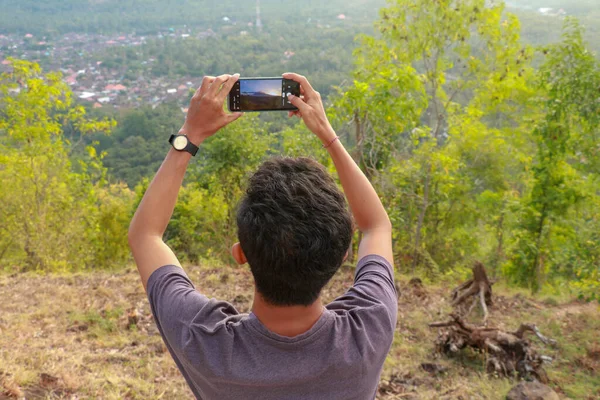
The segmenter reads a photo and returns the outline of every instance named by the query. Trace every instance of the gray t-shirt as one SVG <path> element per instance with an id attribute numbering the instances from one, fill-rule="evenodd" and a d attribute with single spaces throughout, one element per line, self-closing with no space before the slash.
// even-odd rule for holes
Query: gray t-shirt
<path id="1" fill-rule="evenodd" d="M 361 259 L 357 265 L 354 285 L 344 295 L 327 305 L 321 317 L 309 331 L 294 337 L 284 337 L 270 331 L 252 314 L 241 314 L 228 302 L 208 298 L 197 291 L 183 270 L 175 266 L 164 266 L 155 271 L 149 279 L 147 288 L 149 300 L 158 328 L 172 356 L 197 399 L 211 400 L 246 399 L 300 399 L 304 400 L 323 399 L 366 400 L 375 398 L 383 364 L 392 344 L 397 318 L 397 298 L 392 267 L 383 257 L 371 255 Z"/>

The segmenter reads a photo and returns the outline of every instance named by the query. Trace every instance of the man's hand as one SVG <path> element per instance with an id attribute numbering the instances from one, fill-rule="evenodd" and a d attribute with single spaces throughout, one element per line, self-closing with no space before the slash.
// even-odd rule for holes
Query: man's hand
<path id="1" fill-rule="evenodd" d="M 336 136 L 327 118 L 320 93 L 314 90 L 311 85 L 305 77 L 294 73 L 284 73 L 283 77 L 299 83 L 302 97 L 291 95 L 288 98 L 293 105 L 298 108 L 298 111 L 289 111 L 290 118 L 295 115 L 302 118 L 307 127 L 325 144 L 330 143 Z"/>
<path id="2" fill-rule="evenodd" d="M 230 75 L 226 74 L 217 77 L 205 76 L 201 85 L 195 93 L 191 100 L 185 123 L 179 132 L 186 135 L 193 144 L 198 145 L 223 127 L 241 117 L 243 113 L 233 113 L 229 114 L 224 111 L 223 104 L 227 96 L 238 79 L 240 74 Z"/>

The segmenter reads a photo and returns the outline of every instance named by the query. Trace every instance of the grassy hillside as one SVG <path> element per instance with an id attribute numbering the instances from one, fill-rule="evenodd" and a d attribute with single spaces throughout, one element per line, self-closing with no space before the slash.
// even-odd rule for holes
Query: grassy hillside
<path id="1" fill-rule="evenodd" d="M 193 398 L 164 346 L 151 317 L 149 307 L 136 272 L 130 268 L 119 272 L 41 276 L 25 274 L 0 276 L 0 292 L 4 295 L 0 307 L 0 399 L 13 398 L 145 399 L 150 398 L 176 399 Z M 447 300 L 451 285 L 426 287 L 418 291 L 407 284 L 407 277 L 398 275 L 399 297 L 399 317 L 393 348 L 386 362 L 378 399 L 501 399 L 516 382 L 488 377 L 484 371 L 484 356 L 467 351 L 455 359 L 436 358 L 432 350 L 437 332 L 427 327 L 428 322 L 444 319 L 450 309 Z M 545 348 L 537 339 L 531 339 L 534 346 L 556 360 L 546 368 L 554 387 L 563 399 L 597 399 L 600 395 L 600 344 L 597 333 L 600 328 L 600 310 L 597 304 L 583 304 L 549 298 L 530 298 L 520 293 L 509 292 L 495 287 L 496 295 L 490 318 L 491 324 L 512 331 L 522 322 L 536 323 L 544 334 L 558 340 L 558 348 Z M 247 269 L 207 264 L 187 268 L 190 277 L 207 295 L 230 300 L 241 312 L 248 312 L 252 301 L 251 275 Z M 352 282 L 352 268 L 342 268 L 324 293 L 326 302 L 342 293 Z M 441 375 L 431 375 L 419 366 L 425 362 L 435 362 L 449 369 Z"/>

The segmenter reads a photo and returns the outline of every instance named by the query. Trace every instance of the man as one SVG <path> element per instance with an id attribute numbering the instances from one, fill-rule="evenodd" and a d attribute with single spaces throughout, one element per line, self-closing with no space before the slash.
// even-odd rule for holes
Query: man
<path id="1" fill-rule="evenodd" d="M 303 76 L 284 73 L 284 78 L 292 79 L 301 84 L 301 97 L 290 96 L 290 100 L 299 110 L 289 114 L 301 117 L 309 129 L 317 135 L 332 157 L 356 224 L 362 233 L 354 286 L 332 303 L 322 306 L 320 291 L 341 265 L 346 255 L 352 233 L 352 221 L 343 195 L 322 166 L 308 158 L 276 158 L 265 162 L 251 178 L 237 215 L 239 243 L 233 244 L 232 255 L 240 264 L 249 263 L 255 282 L 255 294 L 251 314 L 239 314 L 231 304 L 206 297 L 196 290 L 162 237 L 173 211 L 189 160 L 204 140 L 242 115 L 238 113 L 228 114 L 223 110 L 224 99 L 240 75 L 206 77 L 192 99 L 186 120 L 178 135 L 170 140 L 173 145 L 140 204 L 129 229 L 129 242 L 159 330 L 172 356 L 195 396 L 200 399 L 375 399 L 382 367 L 393 339 L 397 316 L 397 297 L 394 279 L 390 221 L 374 189 L 338 139 L 326 116 L 320 96 Z"/>

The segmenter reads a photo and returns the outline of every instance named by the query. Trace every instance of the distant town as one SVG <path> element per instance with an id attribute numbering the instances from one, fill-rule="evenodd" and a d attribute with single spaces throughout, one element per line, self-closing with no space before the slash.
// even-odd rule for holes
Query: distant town
<path id="1" fill-rule="evenodd" d="M 175 40 L 204 39 L 219 35 L 211 29 L 199 30 L 169 28 L 151 35 L 121 34 L 108 35 L 83 33 L 72 33 L 59 36 L 39 36 L 29 33 L 22 35 L 0 34 L 0 73 L 10 70 L 11 58 L 21 59 L 38 62 L 47 71 L 60 71 L 65 81 L 80 100 L 93 108 L 123 108 L 150 105 L 154 107 L 162 103 L 175 100 L 181 104 L 182 112 L 187 112 L 185 105 L 188 99 L 187 94 L 201 83 L 199 77 L 162 77 L 141 75 L 134 79 L 125 81 L 122 69 L 106 66 L 101 55 L 117 49 L 141 46 L 152 40 L 168 39 Z M 244 36 L 263 27 L 258 14 L 256 21 L 239 23 L 243 27 L 238 34 Z M 224 16 L 222 22 L 224 27 L 239 24 Z M 296 54 L 290 49 L 281 54 L 282 59 L 289 59 Z M 149 58 L 141 63 L 149 68 L 158 61 L 154 58 Z M 347 19 L 346 15 L 340 14 L 335 18 L 341 22 Z M 330 27 L 316 22 L 317 27 Z"/>
<path id="2" fill-rule="evenodd" d="M 147 104 L 156 105 L 174 98 L 179 98 L 197 84 L 193 79 L 184 77 L 172 80 L 161 77 L 139 77 L 127 86 L 123 84 L 123 74 L 115 68 L 104 68 L 101 59 L 96 59 L 96 55 L 114 47 L 132 47 L 144 45 L 150 36 L 124 35 L 109 35 L 73 33 L 53 39 L 26 34 L 22 36 L 10 35 L 0 35 L 0 71 L 10 70 L 10 57 L 35 61 L 41 64 L 45 70 L 56 70 L 62 73 L 65 81 L 71 88 L 76 96 L 83 101 L 91 103 L 94 108 L 109 106 L 115 108 Z M 193 35 L 188 30 L 177 31 L 173 29 L 165 32 L 160 32 L 152 37 L 157 39 L 168 37 L 184 40 Z M 211 29 L 193 34 L 200 39 L 216 35 Z M 157 61 L 152 57 L 142 63 L 151 65 Z"/>
<path id="3" fill-rule="evenodd" d="M 145 74 L 125 81 L 122 69 L 106 66 L 101 57 L 112 50 L 141 46 L 152 40 L 168 38 L 172 40 L 203 39 L 219 35 L 211 29 L 201 30 L 168 28 L 149 35 L 123 34 L 114 34 L 110 35 L 82 33 L 72 33 L 59 36 L 52 35 L 40 36 L 29 33 L 22 35 L 0 34 L 0 72 L 9 71 L 11 62 L 10 57 L 38 62 L 47 71 L 60 71 L 75 95 L 83 102 L 94 108 L 123 108 L 150 105 L 154 107 L 162 103 L 175 100 L 180 103 L 182 112 L 187 112 L 185 105 L 188 93 L 199 85 L 200 81 L 198 77 L 183 76 L 175 77 L 161 77 Z M 237 25 L 242 27 L 238 35 L 245 36 L 256 30 L 263 29 L 258 6 L 256 21 L 244 22 L 233 21 L 228 17 L 222 17 L 223 27 Z M 551 17 L 563 17 L 567 15 L 564 9 L 538 8 L 537 13 Z M 296 54 L 291 48 L 281 55 L 283 59 L 289 59 Z M 158 61 L 151 57 L 141 63 L 149 68 Z M 340 14 L 335 18 L 340 22 L 347 19 L 346 15 Z M 518 8 L 525 7 L 508 1 L 506 5 Z M 318 23 L 316 27 L 330 27 Z"/>

